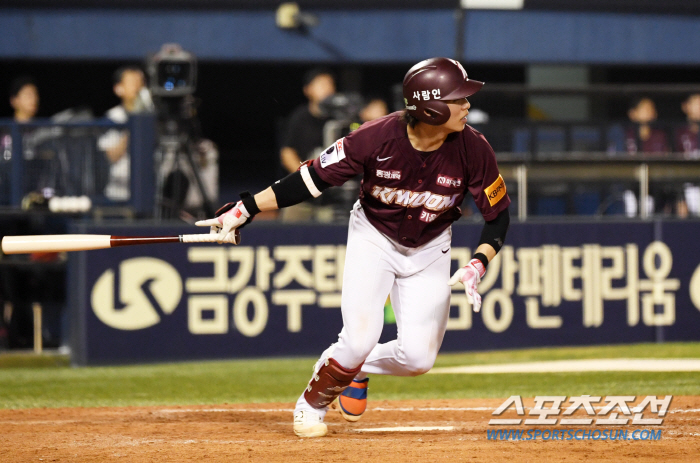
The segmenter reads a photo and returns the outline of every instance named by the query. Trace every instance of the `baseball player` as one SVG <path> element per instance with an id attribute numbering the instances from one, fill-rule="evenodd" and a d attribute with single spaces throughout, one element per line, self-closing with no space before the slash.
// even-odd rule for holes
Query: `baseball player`
<path id="1" fill-rule="evenodd" d="M 418 63 L 409 70 L 403 81 L 405 110 L 366 123 L 347 136 L 338 140 L 316 159 L 303 164 L 298 170 L 254 196 L 243 194 L 240 202 L 223 207 L 215 218 L 198 222 L 198 226 L 210 226 L 221 242 L 238 243 L 238 229 L 249 222 L 258 212 L 283 208 L 320 195 L 327 188 L 340 185 L 359 174 L 363 174 L 362 188 L 350 218 L 341 304 L 344 325 L 336 342 L 324 351 L 314 367 L 311 380 L 297 402 L 294 413 L 294 432 L 301 437 L 320 437 L 328 432 L 323 420 L 329 405 L 337 398 L 342 416 L 349 421 L 357 421 L 366 409 L 368 374 L 415 376 L 427 372 L 433 365 L 444 336 L 449 312 L 450 286 L 461 281 L 474 311 L 479 312 L 482 300 L 476 289 L 489 263 L 501 248 L 509 225 L 509 198 L 492 149 L 483 136 L 465 123 L 470 105 L 467 98 L 482 87 L 483 83 L 469 79 L 460 62 L 445 58 L 433 58 Z M 479 244 L 470 262 L 450 277 L 451 224 L 462 216 L 459 208 L 467 192 L 472 195 L 485 220 Z M 384 344 L 378 344 L 383 325 L 383 308 L 388 293 L 395 311 L 398 333 L 397 339 Z"/>

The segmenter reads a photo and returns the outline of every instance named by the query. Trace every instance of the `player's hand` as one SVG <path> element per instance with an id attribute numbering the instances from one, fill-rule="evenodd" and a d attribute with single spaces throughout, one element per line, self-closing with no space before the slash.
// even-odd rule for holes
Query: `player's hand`
<path id="1" fill-rule="evenodd" d="M 198 226 L 210 227 L 210 234 L 217 234 L 217 243 L 240 244 L 240 232 L 238 229 L 251 220 L 250 215 L 240 200 L 238 203 L 229 203 L 225 205 L 216 212 L 216 218 L 198 221 L 194 224 Z"/>
<path id="2" fill-rule="evenodd" d="M 481 307 L 481 297 L 477 291 L 477 286 L 484 274 L 486 270 L 483 264 L 480 260 L 475 258 L 470 261 L 466 266 L 459 269 L 453 274 L 448 283 L 451 287 L 459 282 L 462 282 L 464 286 L 468 302 L 472 304 L 474 312 L 479 312 Z"/>

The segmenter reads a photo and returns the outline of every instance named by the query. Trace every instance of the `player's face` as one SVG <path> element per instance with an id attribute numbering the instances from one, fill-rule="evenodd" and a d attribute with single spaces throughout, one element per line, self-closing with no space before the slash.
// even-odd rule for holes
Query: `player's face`
<path id="1" fill-rule="evenodd" d="M 452 132 L 458 132 L 463 130 L 467 122 L 467 117 L 470 108 L 470 104 L 466 97 L 458 100 L 447 100 L 445 101 L 450 109 L 450 119 L 443 125 Z"/>

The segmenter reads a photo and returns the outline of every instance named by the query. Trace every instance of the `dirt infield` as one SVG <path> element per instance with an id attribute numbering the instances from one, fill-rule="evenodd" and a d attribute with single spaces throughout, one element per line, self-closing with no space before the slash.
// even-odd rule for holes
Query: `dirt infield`
<path id="1" fill-rule="evenodd" d="M 585 462 L 598 461 L 698 461 L 700 453 L 700 397 L 675 397 L 662 426 L 609 426 L 605 428 L 662 430 L 662 439 L 654 441 L 603 441 L 581 440 L 494 441 L 487 438 L 488 422 L 494 409 L 504 400 L 375 401 L 359 423 L 346 423 L 334 409 L 328 413 L 329 436 L 323 438 L 299 439 L 291 432 L 292 404 L 263 404 L 204 406 L 0 410 L 0 462 L 103 462 L 107 461 L 146 462 L 218 461 L 312 462 L 351 461 L 355 462 L 478 461 L 540 462 L 545 461 Z M 439 427 L 443 429 L 407 432 L 395 431 L 368 432 L 361 429 L 401 427 Z M 539 429 L 575 429 L 594 430 L 601 426 L 543 427 Z M 511 429 L 529 429 L 524 426 L 510 426 Z M 533 403 L 525 400 L 526 408 Z"/>

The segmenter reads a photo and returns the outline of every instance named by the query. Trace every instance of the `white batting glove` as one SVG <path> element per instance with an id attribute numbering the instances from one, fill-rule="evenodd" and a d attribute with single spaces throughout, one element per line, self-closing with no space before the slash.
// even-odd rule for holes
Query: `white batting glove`
<path id="1" fill-rule="evenodd" d="M 224 206 L 217 211 L 217 217 L 210 219 L 198 221 L 194 224 L 197 226 L 210 227 L 210 234 L 217 234 L 217 243 L 240 244 L 240 231 L 236 230 L 243 225 L 250 219 L 250 215 L 241 201 L 239 201 L 234 206 L 230 203 Z"/>
<path id="2" fill-rule="evenodd" d="M 451 287 L 459 282 L 462 282 L 464 286 L 468 302 L 472 304 L 474 312 L 479 312 L 481 307 L 481 297 L 477 291 L 477 286 L 484 274 L 486 270 L 481 260 L 474 258 L 466 266 L 459 269 L 453 274 L 448 283 Z"/>

